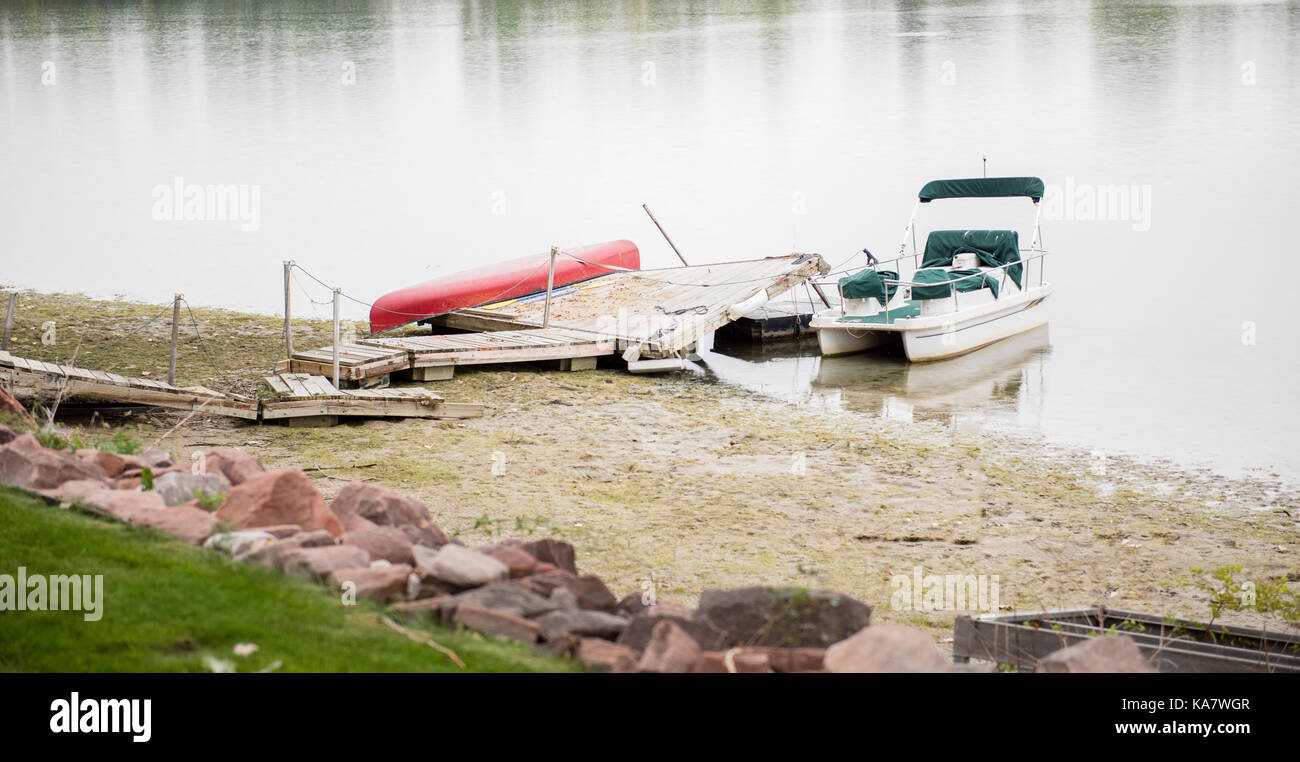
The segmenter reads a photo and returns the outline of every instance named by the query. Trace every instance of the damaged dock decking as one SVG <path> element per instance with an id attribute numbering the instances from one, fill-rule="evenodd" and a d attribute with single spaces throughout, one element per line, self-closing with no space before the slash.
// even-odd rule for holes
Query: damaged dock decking
<path id="1" fill-rule="evenodd" d="M 685 356 L 702 336 L 739 319 L 829 268 L 818 254 L 793 254 L 757 260 L 654 270 L 612 272 L 553 292 L 547 328 L 545 300 L 536 294 L 458 311 L 424 321 L 464 333 L 364 339 L 339 347 L 340 381 L 357 382 L 398 371 L 410 371 L 413 380 L 449 380 L 457 365 L 558 361 L 569 370 L 592 367 L 597 356 L 621 354 L 632 370 L 645 367 Z M 298 352 L 276 366 L 277 371 L 332 375 L 332 346 Z"/>

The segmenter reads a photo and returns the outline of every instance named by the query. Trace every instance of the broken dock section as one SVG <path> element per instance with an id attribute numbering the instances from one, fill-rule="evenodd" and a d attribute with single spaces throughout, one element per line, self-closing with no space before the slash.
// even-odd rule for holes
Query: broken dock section
<path id="1" fill-rule="evenodd" d="M 261 401 L 261 416 L 263 421 L 283 421 L 292 426 L 315 426 L 336 424 L 340 416 L 377 417 L 460 418 L 481 417 L 484 411 L 483 405 L 446 402 L 441 395 L 423 388 L 339 390 L 325 376 L 289 373 L 265 377 L 264 381 L 274 396 Z"/>

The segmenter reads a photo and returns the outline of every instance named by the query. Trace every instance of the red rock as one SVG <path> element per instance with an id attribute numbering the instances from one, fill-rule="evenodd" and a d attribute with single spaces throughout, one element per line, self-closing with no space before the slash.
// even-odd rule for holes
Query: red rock
<path id="1" fill-rule="evenodd" d="M 827 671 L 841 673 L 909 673 L 952 672 L 954 665 L 939 649 L 930 635 L 920 630 L 901 626 L 884 624 L 866 627 L 851 637 L 831 645 L 825 652 L 824 664 Z"/>
<path id="2" fill-rule="evenodd" d="M 363 567 L 337 570 L 330 572 L 328 576 L 329 584 L 337 590 L 349 582 L 355 585 L 355 594 L 358 599 L 374 600 L 386 603 L 405 599 L 409 576 L 412 572 L 412 566 L 405 564 L 396 564 L 386 567 Z"/>
<path id="3" fill-rule="evenodd" d="M 656 625 L 652 632 L 651 639 L 637 664 L 637 670 L 641 672 L 679 673 L 692 671 L 702 652 L 697 642 L 672 620 L 665 619 Z"/>
<path id="4" fill-rule="evenodd" d="M 206 453 L 203 458 L 203 469 L 210 473 L 221 473 L 234 485 L 239 485 L 266 472 L 265 467 L 253 456 L 242 451 L 228 448 L 219 448 Z"/>
<path id="5" fill-rule="evenodd" d="M 412 544 L 408 537 L 399 529 L 383 526 L 372 526 L 371 528 L 345 532 L 341 543 L 362 548 L 368 552 L 372 560 L 384 559 L 396 564 L 416 565 L 412 550 Z"/>
<path id="6" fill-rule="evenodd" d="M 128 468 L 138 470 L 145 464 L 134 456 L 124 455 L 91 449 L 83 449 L 76 453 L 77 457 L 102 468 L 110 478 L 116 479 Z"/>
<path id="7" fill-rule="evenodd" d="M 77 457 L 70 452 L 47 449 L 40 444 L 31 433 L 27 433 L 0 447 L 0 483 L 7 484 L 34 491 L 51 490 L 66 482 L 76 480 L 95 480 L 107 483 L 108 474 L 97 465 Z"/>
<path id="8" fill-rule="evenodd" d="M 528 643 L 535 643 L 540 633 L 538 625 L 531 621 L 500 610 L 486 607 L 467 602 L 461 602 L 456 606 L 453 622 L 462 626 L 488 633 L 498 635 Z"/>
<path id="9" fill-rule="evenodd" d="M 1135 642 L 1127 635 L 1107 635 L 1088 639 L 1054 652 L 1038 660 L 1033 672 L 1040 673 L 1152 673 L 1157 672 L 1143 655 Z"/>
<path id="10" fill-rule="evenodd" d="M 265 473 L 248 479 L 233 487 L 217 513 L 218 518 L 228 523 L 235 529 L 249 529 L 288 524 L 295 524 L 307 531 L 324 530 L 336 537 L 343 535 L 343 528 L 315 487 L 302 471 L 297 469 L 285 469 Z"/>
<path id="11" fill-rule="evenodd" d="M 138 492 L 106 489 L 100 492 L 88 495 L 78 501 L 106 512 L 121 520 L 139 523 L 138 518 L 141 514 L 155 513 L 167 507 L 161 496 L 154 492 Z"/>
<path id="12" fill-rule="evenodd" d="M 824 663 L 825 649 L 815 648 L 766 648 L 769 663 L 773 672 L 784 673 L 819 672 L 824 671 Z"/>
<path id="13" fill-rule="evenodd" d="M 454 596 L 444 595 L 398 603 L 390 606 L 390 610 L 408 617 L 417 618 L 427 616 L 439 619 L 443 605 L 452 600 Z"/>
<path id="14" fill-rule="evenodd" d="M 142 487 L 142 479 L 137 476 L 135 477 L 126 477 L 117 479 L 113 484 L 113 489 L 124 490 L 134 490 Z"/>
<path id="15" fill-rule="evenodd" d="M 583 666 L 590 670 L 620 673 L 633 671 L 637 664 L 637 655 L 631 649 L 600 638 L 581 638 L 576 649 L 576 657 Z"/>
<path id="16" fill-rule="evenodd" d="M 539 561 L 553 564 L 561 569 L 577 575 L 575 547 L 569 543 L 550 538 L 525 542 L 518 547 L 533 556 Z"/>
<path id="17" fill-rule="evenodd" d="M 383 487 L 359 481 L 353 481 L 344 487 L 331 503 L 331 509 L 349 531 L 367 528 L 360 520 L 381 526 L 393 527 L 405 531 L 414 543 L 436 548 L 446 544 L 448 540 L 444 533 L 432 523 L 428 509 L 422 504 Z"/>
<path id="18" fill-rule="evenodd" d="M 132 523 L 157 529 L 168 533 L 181 540 L 194 544 L 201 544 L 213 531 L 218 521 L 214 514 L 202 508 L 196 500 L 156 510 L 137 511 L 130 516 Z"/>
<path id="19" fill-rule="evenodd" d="M 334 545 L 325 547 L 309 548 L 296 548 L 283 555 L 283 570 L 285 574 L 319 582 L 326 580 L 331 572 L 347 569 L 355 569 L 367 567 L 370 559 L 366 551 L 352 546 Z"/>
<path id="20" fill-rule="evenodd" d="M 533 556 L 515 547 L 505 546 L 486 551 L 489 555 L 506 565 L 509 570 L 511 579 L 525 577 L 534 572 L 538 562 Z"/>
<path id="21" fill-rule="evenodd" d="M 279 539 L 283 539 L 294 536 L 302 531 L 301 526 L 294 524 L 286 524 L 267 527 L 261 527 L 260 530 L 268 533 Z"/>
<path id="22" fill-rule="evenodd" d="M 559 568 L 553 564 L 545 562 L 539 562 L 533 570 L 532 574 L 536 575 L 541 574 L 547 574 L 553 572 L 559 571 Z"/>

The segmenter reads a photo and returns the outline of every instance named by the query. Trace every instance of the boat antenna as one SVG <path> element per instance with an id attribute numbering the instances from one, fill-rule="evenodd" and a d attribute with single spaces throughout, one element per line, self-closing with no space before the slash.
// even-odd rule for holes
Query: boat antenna
<path id="1" fill-rule="evenodd" d="M 983 154 L 983 176 L 987 179 L 987 154 Z"/>
<path id="2" fill-rule="evenodd" d="M 878 262 L 877 258 L 873 255 L 871 253 L 868 249 L 864 247 L 862 251 L 866 256 L 869 266 L 876 265 Z"/>

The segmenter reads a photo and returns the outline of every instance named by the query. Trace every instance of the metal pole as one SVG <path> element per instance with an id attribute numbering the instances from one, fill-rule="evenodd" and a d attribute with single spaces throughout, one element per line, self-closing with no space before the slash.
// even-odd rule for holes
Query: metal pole
<path id="1" fill-rule="evenodd" d="M 543 328 L 549 328 L 549 319 L 550 305 L 552 296 L 556 258 L 558 254 L 558 247 L 552 245 L 550 253 L 550 260 L 548 276 L 548 282 L 544 307 L 544 313 Z"/>
<path id="2" fill-rule="evenodd" d="M 340 381 L 340 364 L 339 353 L 340 331 L 340 299 L 341 289 L 336 287 L 333 291 L 333 340 L 332 351 L 333 383 L 335 388 L 338 389 Z"/>
<path id="3" fill-rule="evenodd" d="M 0 351 L 7 351 L 9 348 L 11 334 L 14 321 L 14 315 L 16 306 L 17 292 L 11 292 L 9 295 L 7 311 L 3 331 L 3 337 L 0 341 Z"/>
<path id="4" fill-rule="evenodd" d="M 168 385 L 175 385 L 176 377 L 176 366 L 178 342 L 178 334 L 181 300 L 184 298 L 182 294 L 177 293 L 174 297 L 171 333 L 170 360 L 169 359 Z"/>
<path id="5" fill-rule="evenodd" d="M 643 204 L 643 208 L 647 213 L 671 247 L 685 266 L 689 266 L 689 264 L 664 230 L 662 226 L 655 217 L 646 204 Z"/>
<path id="6" fill-rule="evenodd" d="M 293 339 L 291 325 L 291 271 L 295 263 L 291 260 L 283 262 L 284 268 L 284 337 L 286 348 L 286 358 L 291 359 L 294 353 L 293 346 Z"/>

